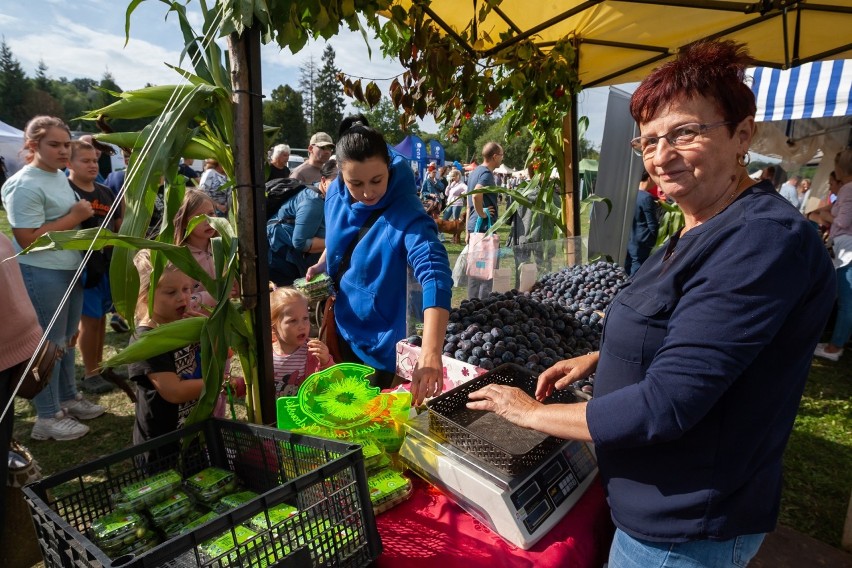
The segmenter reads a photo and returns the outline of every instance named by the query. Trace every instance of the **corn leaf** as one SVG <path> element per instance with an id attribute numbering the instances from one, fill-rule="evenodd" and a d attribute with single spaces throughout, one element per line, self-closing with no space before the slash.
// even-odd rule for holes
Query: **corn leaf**
<path id="1" fill-rule="evenodd" d="M 208 318 L 200 317 L 193 317 L 161 325 L 144 334 L 120 352 L 103 362 L 102 365 L 106 367 L 113 367 L 144 360 L 199 342 L 202 335 L 202 330 Z"/>
<path id="2" fill-rule="evenodd" d="M 50 232 L 40 237 L 24 250 L 20 254 L 46 250 L 89 250 L 100 250 L 107 246 L 114 246 L 114 254 L 120 250 L 131 251 L 135 252 L 142 249 L 157 251 L 190 277 L 200 281 L 204 286 L 209 285 L 213 289 L 214 281 L 198 263 L 186 247 L 142 238 L 117 234 L 105 229 L 92 228 L 75 231 L 64 231 Z M 156 262 L 153 255 L 152 262 Z"/>

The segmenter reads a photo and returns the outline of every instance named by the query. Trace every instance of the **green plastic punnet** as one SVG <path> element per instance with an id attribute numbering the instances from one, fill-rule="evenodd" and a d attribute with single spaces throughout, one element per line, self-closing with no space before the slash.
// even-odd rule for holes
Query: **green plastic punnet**
<path id="1" fill-rule="evenodd" d="M 330 294 L 330 287 L 332 280 L 327 274 L 324 273 L 313 277 L 309 283 L 305 278 L 294 279 L 293 286 L 307 296 L 310 301 L 318 301 L 327 298 Z"/>
<path id="2" fill-rule="evenodd" d="M 181 475 L 173 470 L 168 470 L 121 488 L 118 493 L 112 495 L 112 500 L 117 509 L 125 511 L 140 511 L 149 506 L 158 503 L 174 492 L 181 486 Z"/>
<path id="3" fill-rule="evenodd" d="M 299 513 L 297 508 L 285 503 L 281 503 L 251 518 L 249 522 L 252 528 L 261 531 L 267 530 L 271 527 L 276 526 Z M 268 514 L 268 522 L 267 519 L 267 512 Z"/>
<path id="4" fill-rule="evenodd" d="M 214 467 L 209 467 L 188 478 L 185 483 L 186 488 L 200 501 L 207 504 L 213 504 L 226 494 L 233 493 L 236 488 L 237 482 L 234 472 Z"/>
<path id="5" fill-rule="evenodd" d="M 258 494 L 252 491 L 243 491 L 222 497 L 214 507 L 214 510 L 220 514 L 238 507 L 258 497 Z"/>

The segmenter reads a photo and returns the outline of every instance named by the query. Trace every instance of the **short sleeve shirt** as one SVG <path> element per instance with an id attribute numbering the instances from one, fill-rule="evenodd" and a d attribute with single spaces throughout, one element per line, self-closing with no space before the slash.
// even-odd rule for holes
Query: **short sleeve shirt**
<path id="1" fill-rule="evenodd" d="M 321 179 L 321 169 L 307 162 L 305 162 L 291 172 L 291 177 L 299 180 L 306 184 L 317 184 Z"/>
<path id="2" fill-rule="evenodd" d="M 181 428 L 198 400 L 177 404 L 166 401 L 155 388 L 148 375 L 152 373 L 170 372 L 176 373 L 181 380 L 202 380 L 201 369 L 201 350 L 199 344 L 192 344 L 183 348 L 128 365 L 129 378 L 138 384 L 138 393 L 136 407 L 136 423 L 134 431 L 134 442 L 148 440 Z M 152 329 L 147 326 L 139 326 L 130 342 L 132 344 L 141 336 Z"/>
<path id="3" fill-rule="evenodd" d="M 33 166 L 27 165 L 6 181 L 2 188 L 2 201 L 12 228 L 35 229 L 66 215 L 77 199 L 63 171 L 47 172 Z M 79 267 L 82 257 L 78 251 L 68 250 L 44 251 L 22 255 L 19 259 L 19 264 L 58 270 L 75 270 Z M 20 252 L 23 248 L 14 239 L 15 251 Z"/>
<path id="4" fill-rule="evenodd" d="M 492 172 L 485 165 L 480 165 L 470 174 L 467 185 L 469 190 L 475 190 L 477 185 L 484 187 L 497 186 Z M 474 209 L 471 195 L 468 199 L 468 232 L 476 232 L 476 223 L 479 216 Z M 489 193 L 482 194 L 483 200 L 483 208 L 493 207 L 496 212 L 498 205 L 497 195 Z M 483 228 L 478 232 L 485 232 L 487 229 L 487 221 L 483 220 L 479 225 Z M 496 219 L 491 219 L 492 224 Z"/>

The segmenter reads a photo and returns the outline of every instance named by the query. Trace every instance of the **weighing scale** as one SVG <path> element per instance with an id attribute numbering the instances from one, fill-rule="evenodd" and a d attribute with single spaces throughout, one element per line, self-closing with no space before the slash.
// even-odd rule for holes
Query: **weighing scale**
<path id="1" fill-rule="evenodd" d="M 597 465 L 591 446 L 577 441 L 566 442 L 533 469 L 523 475 L 512 477 L 429 433 L 429 413 L 424 413 L 406 423 L 407 434 L 400 451 L 400 456 L 407 467 L 452 497 L 466 511 L 507 541 L 525 550 L 530 548 L 556 525 L 582 496 L 595 477 Z"/>

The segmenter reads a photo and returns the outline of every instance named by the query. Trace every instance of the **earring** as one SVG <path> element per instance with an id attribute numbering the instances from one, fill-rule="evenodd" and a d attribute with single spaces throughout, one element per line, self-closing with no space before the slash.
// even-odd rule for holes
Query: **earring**
<path id="1" fill-rule="evenodd" d="M 745 167 L 749 165 L 751 158 L 750 159 L 750 154 L 746 153 L 744 155 L 740 156 L 737 157 L 737 162 L 741 167 Z"/>

